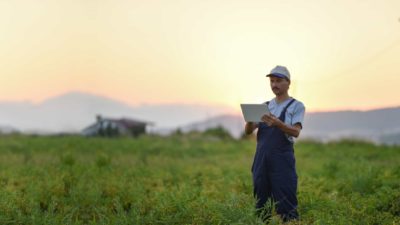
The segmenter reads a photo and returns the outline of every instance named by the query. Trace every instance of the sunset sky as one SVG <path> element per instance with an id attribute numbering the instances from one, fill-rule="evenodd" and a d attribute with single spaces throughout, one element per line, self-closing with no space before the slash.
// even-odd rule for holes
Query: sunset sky
<path id="1" fill-rule="evenodd" d="M 86 92 L 105 96 L 122 101 L 130 105 L 175 103 L 220 104 L 236 108 L 242 103 L 262 102 L 273 97 L 265 74 L 277 64 L 287 66 L 293 77 L 290 94 L 304 102 L 308 111 L 324 111 L 348 109 L 362 110 L 400 105 L 400 0 L 376 1 L 322 0 L 296 1 L 246 1 L 222 0 L 218 1 L 164 0 L 40 0 L 0 0 L 0 101 L 25 101 L 40 102 L 50 97 L 73 91 Z"/>

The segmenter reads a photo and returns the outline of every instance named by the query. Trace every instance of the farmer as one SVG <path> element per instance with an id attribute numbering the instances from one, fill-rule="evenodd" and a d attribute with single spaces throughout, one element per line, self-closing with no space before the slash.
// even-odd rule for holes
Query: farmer
<path id="1" fill-rule="evenodd" d="M 293 144 L 294 142 L 293 138 L 299 136 L 302 126 L 305 110 L 303 103 L 289 96 L 288 91 L 291 81 L 289 72 L 285 66 L 275 66 L 268 75 L 271 88 L 276 97 L 266 103 L 271 113 L 262 116 L 262 122 L 257 123 L 247 122 L 245 126 L 245 133 L 250 134 L 258 127 L 257 136 L 257 145 L 252 168 L 254 192 L 254 196 L 256 199 L 256 206 L 257 214 L 264 220 L 268 220 L 271 215 L 272 204 L 275 204 L 276 211 L 285 222 L 294 219 L 298 219 L 296 191 L 297 193 L 297 175 L 295 167 L 295 161 Z"/>

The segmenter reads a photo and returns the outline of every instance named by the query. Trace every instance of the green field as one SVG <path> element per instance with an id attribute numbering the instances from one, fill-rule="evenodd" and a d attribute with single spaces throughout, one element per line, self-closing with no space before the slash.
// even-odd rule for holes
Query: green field
<path id="1" fill-rule="evenodd" d="M 254 214 L 254 200 L 252 194 L 251 167 L 255 146 L 254 140 L 234 140 L 227 138 L 219 139 L 212 136 L 198 135 L 176 135 L 168 138 L 145 136 L 134 139 L 123 138 L 39 137 L 14 136 L 0 137 L 0 224 L 181 224 L 263 224 Z M 354 141 L 344 141 L 325 144 L 313 142 L 300 142 L 295 145 L 299 183 L 299 212 L 302 220 L 294 224 L 400 224 L 400 147 L 380 146 Z M 281 224 L 279 217 L 275 215 L 270 224 Z"/>

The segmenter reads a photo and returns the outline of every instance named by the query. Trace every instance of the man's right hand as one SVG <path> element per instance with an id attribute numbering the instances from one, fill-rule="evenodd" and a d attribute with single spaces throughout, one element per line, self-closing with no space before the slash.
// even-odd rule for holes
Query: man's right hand
<path id="1" fill-rule="evenodd" d="M 249 135 L 249 134 L 253 133 L 253 132 L 257 127 L 256 123 L 252 122 L 247 122 L 245 126 L 245 134 Z"/>

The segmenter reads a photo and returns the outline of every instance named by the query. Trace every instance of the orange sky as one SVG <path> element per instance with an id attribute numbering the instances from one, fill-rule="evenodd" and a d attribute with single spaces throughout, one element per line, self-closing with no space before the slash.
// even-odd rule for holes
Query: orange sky
<path id="1" fill-rule="evenodd" d="M 321 111 L 347 109 L 366 109 L 400 105 L 400 20 L 400 1 L 264 1 L 195 1 L 185 0 L 157 1 L 153 0 L 139 1 L 117 0 L 1 0 L 0 8 L 0 101 L 15 101 L 26 100 L 38 102 L 52 96 L 71 91 L 82 91 L 107 96 L 134 105 L 145 103 L 184 103 L 223 104 L 237 108 L 240 102 L 261 102 L 273 97 L 265 74 L 277 64 L 287 65 L 293 77 L 291 95 L 304 102 L 308 111 Z"/>

